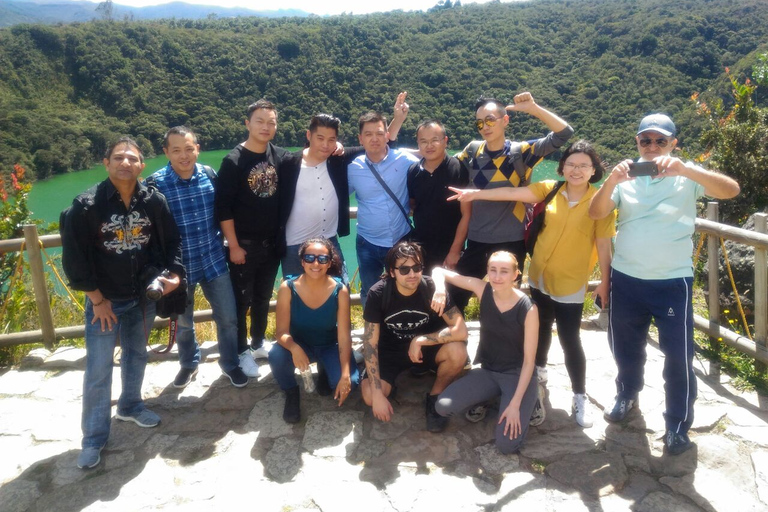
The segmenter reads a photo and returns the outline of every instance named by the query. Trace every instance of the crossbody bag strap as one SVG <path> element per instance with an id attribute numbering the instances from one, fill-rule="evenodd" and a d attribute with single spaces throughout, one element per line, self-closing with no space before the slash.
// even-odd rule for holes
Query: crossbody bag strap
<path id="1" fill-rule="evenodd" d="M 399 208 L 405 219 L 408 225 L 413 229 L 412 223 L 408 214 L 391 189 L 390 189 L 372 163 L 367 160 L 366 159 L 366 163 L 374 176 L 386 192 Z"/>

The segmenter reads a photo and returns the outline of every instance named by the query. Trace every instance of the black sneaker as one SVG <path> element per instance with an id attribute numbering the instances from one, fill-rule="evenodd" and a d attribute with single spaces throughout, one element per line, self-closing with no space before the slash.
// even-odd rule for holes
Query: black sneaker
<path id="1" fill-rule="evenodd" d="M 604 414 L 605 419 L 611 422 L 620 422 L 626 419 L 627 416 L 630 411 L 636 404 L 636 400 L 626 398 L 617 396 L 614 405 L 610 411 L 606 410 Z"/>
<path id="2" fill-rule="evenodd" d="M 234 387 L 239 388 L 245 387 L 248 383 L 249 379 L 247 376 L 239 366 L 237 366 L 232 370 L 228 372 L 223 372 L 229 379 Z"/>
<path id="3" fill-rule="evenodd" d="M 465 418 L 470 422 L 475 423 L 482 421 L 486 417 L 488 408 L 486 404 L 479 404 L 467 410 L 465 414 Z"/>
<path id="4" fill-rule="evenodd" d="M 438 414 L 435 409 L 435 404 L 438 398 L 438 395 L 432 395 L 427 392 L 425 401 L 426 409 L 426 424 L 428 432 L 438 433 L 444 431 L 448 424 L 449 419 Z"/>
<path id="5" fill-rule="evenodd" d="M 686 433 L 677 433 L 669 430 L 665 432 L 664 441 L 664 452 L 673 456 L 681 454 L 691 448 L 693 445 Z"/>
<path id="6" fill-rule="evenodd" d="M 188 385 L 198 372 L 198 368 L 197 367 L 193 368 L 181 368 L 177 374 L 173 382 L 173 386 L 176 388 L 184 388 Z"/>
<path id="7" fill-rule="evenodd" d="M 288 423 L 298 423 L 300 420 L 300 397 L 299 386 L 295 386 L 295 387 L 285 391 L 285 402 L 283 414 L 283 419 Z"/>
<path id="8" fill-rule="evenodd" d="M 328 377 L 326 371 L 322 365 L 318 364 L 318 378 L 316 386 L 316 390 L 319 396 L 330 396 L 333 392 L 328 382 Z"/>

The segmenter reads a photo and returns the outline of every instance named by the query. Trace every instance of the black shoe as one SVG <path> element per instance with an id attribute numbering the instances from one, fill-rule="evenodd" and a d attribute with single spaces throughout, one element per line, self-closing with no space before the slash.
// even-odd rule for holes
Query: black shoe
<path id="1" fill-rule="evenodd" d="M 630 411 L 636 404 L 636 400 L 626 398 L 617 396 L 614 405 L 610 411 L 606 410 L 604 414 L 605 419 L 611 422 L 620 422 L 626 419 L 627 416 Z"/>
<path id="2" fill-rule="evenodd" d="M 249 378 L 245 374 L 241 368 L 238 366 L 232 370 L 228 372 L 223 372 L 229 379 L 234 387 L 240 388 L 244 387 L 248 384 Z"/>
<path id="3" fill-rule="evenodd" d="M 425 401 L 426 409 L 426 424 L 428 432 L 438 433 L 444 431 L 448 424 L 449 418 L 441 416 L 436 412 L 435 405 L 439 395 L 432 395 L 427 392 Z"/>
<path id="4" fill-rule="evenodd" d="M 193 368 L 181 368 L 177 374 L 173 382 L 173 386 L 176 388 L 184 388 L 188 385 L 198 372 L 198 368 L 197 367 Z"/>
<path id="5" fill-rule="evenodd" d="M 673 456 L 681 454 L 691 448 L 693 444 L 686 433 L 677 433 L 670 430 L 665 432 L 664 441 L 664 452 Z"/>
<path id="6" fill-rule="evenodd" d="M 285 402 L 283 414 L 283 419 L 288 423 L 294 424 L 300 422 L 300 397 L 299 386 L 295 386 L 295 387 L 285 391 Z"/>
<path id="7" fill-rule="evenodd" d="M 316 386 L 316 390 L 319 396 L 327 396 L 332 395 L 333 391 L 328 383 L 328 377 L 326 371 L 322 365 L 318 364 L 318 378 Z"/>

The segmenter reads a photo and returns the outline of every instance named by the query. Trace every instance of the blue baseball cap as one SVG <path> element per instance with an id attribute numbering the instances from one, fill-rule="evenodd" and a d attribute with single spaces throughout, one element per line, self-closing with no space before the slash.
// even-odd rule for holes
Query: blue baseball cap
<path id="1" fill-rule="evenodd" d="M 640 123 L 637 133 L 639 135 L 644 132 L 653 131 L 660 133 L 668 137 L 676 135 L 676 127 L 672 120 L 666 115 L 656 113 L 658 114 L 652 114 L 644 117 Z"/>

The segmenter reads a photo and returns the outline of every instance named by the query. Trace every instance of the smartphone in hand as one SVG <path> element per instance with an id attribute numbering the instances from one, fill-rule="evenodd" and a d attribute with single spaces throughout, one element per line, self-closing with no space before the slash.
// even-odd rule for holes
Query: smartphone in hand
<path id="1" fill-rule="evenodd" d="M 633 162 L 629 163 L 629 168 L 628 176 L 632 177 L 643 176 L 651 176 L 653 177 L 659 175 L 659 170 L 655 162 Z"/>

